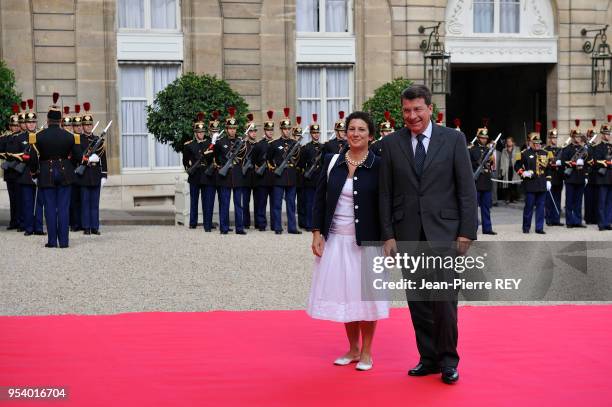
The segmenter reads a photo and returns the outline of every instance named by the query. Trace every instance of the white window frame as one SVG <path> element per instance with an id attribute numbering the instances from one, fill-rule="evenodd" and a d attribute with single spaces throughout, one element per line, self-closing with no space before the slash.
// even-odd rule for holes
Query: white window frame
<path id="1" fill-rule="evenodd" d="M 514 36 L 519 37 L 523 31 L 524 25 L 524 17 L 525 8 L 523 5 L 524 0 L 518 0 L 519 8 L 519 31 L 515 33 L 503 33 L 500 31 L 501 27 L 501 0 L 493 0 L 494 11 L 493 22 L 493 32 L 474 32 L 474 26 L 475 22 L 473 12 L 474 6 L 474 2 L 479 0 L 472 0 L 470 4 L 471 8 L 471 31 L 473 36 L 480 37 L 478 36 L 487 37 L 495 36 L 506 37 L 510 37 Z"/>
<path id="2" fill-rule="evenodd" d="M 354 110 L 354 73 L 355 67 L 342 64 L 334 67 L 334 64 L 319 65 L 299 64 L 298 68 L 316 68 L 320 69 L 320 76 L 319 81 L 320 87 L 319 91 L 320 97 L 316 98 L 306 98 L 296 97 L 296 110 L 299 105 L 300 101 L 310 101 L 315 100 L 319 101 L 321 107 L 320 112 L 316 112 L 318 115 L 318 121 L 321 127 L 321 131 L 320 142 L 326 142 L 333 134 L 334 128 L 328 128 L 328 121 L 327 102 L 331 100 L 346 100 L 347 98 L 343 97 L 327 98 L 327 68 L 345 68 L 349 69 L 349 97 L 348 95 L 349 109 L 347 115 Z M 303 128 L 311 124 L 312 117 L 302 118 Z M 298 73 L 296 68 L 296 78 L 298 78 Z M 334 121 L 338 119 L 335 117 Z M 297 89 L 297 80 L 296 87 Z"/>
<path id="3" fill-rule="evenodd" d="M 342 37 L 354 35 L 354 0 L 347 0 L 346 19 L 347 17 L 347 32 L 329 32 L 325 31 L 326 27 L 326 0 L 318 0 L 318 17 L 319 31 L 309 32 L 297 32 L 298 37 L 314 37 L 323 35 L 330 36 L 337 36 Z"/>
<path id="4" fill-rule="evenodd" d="M 153 69 L 155 65 L 162 65 L 153 63 L 131 64 L 122 64 L 118 63 L 117 78 L 121 79 L 121 65 L 126 66 L 133 65 L 144 66 L 145 70 L 145 97 L 123 97 L 121 94 L 121 85 L 118 80 L 118 87 L 117 91 L 119 96 L 119 100 L 117 116 L 119 121 L 119 126 L 121 138 L 120 146 L 121 170 L 121 174 L 154 173 L 179 173 L 183 171 L 182 164 L 182 158 L 179 158 L 179 165 L 172 167 L 160 167 L 155 165 L 156 158 L 155 153 L 155 145 L 157 141 L 152 133 L 148 132 L 147 142 L 148 154 L 148 166 L 144 167 L 123 167 L 123 143 L 122 108 L 122 101 L 145 101 L 147 105 L 152 105 L 154 100 L 153 79 Z M 180 66 L 177 78 L 181 76 L 183 72 L 183 66 L 182 62 L 176 61 L 176 65 Z M 179 156 L 182 154 L 179 152 Z"/>
<path id="5" fill-rule="evenodd" d="M 119 27 L 119 7 L 117 7 L 117 16 L 116 14 L 117 28 L 118 32 L 125 33 L 143 33 L 147 32 L 164 33 L 182 33 L 181 20 L 181 0 L 176 0 L 175 4 L 176 10 L 176 29 L 151 28 L 152 15 L 151 10 L 151 0 L 140 0 L 144 2 L 144 17 L 143 15 L 144 23 L 144 28 L 123 28 Z"/>

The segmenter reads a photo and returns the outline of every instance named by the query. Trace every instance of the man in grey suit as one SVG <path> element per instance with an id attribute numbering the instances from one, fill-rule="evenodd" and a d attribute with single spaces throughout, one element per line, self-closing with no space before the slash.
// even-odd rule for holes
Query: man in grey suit
<path id="1" fill-rule="evenodd" d="M 401 99 L 404 124 L 404 128 L 386 137 L 382 142 L 379 196 L 381 229 L 385 255 L 392 256 L 397 252 L 397 242 L 456 242 L 458 254 L 465 254 L 477 233 L 477 196 L 464 134 L 454 129 L 435 125 L 431 120 L 433 109 L 430 90 L 424 85 L 413 85 L 403 91 Z M 457 351 L 457 300 L 455 296 L 444 300 L 408 301 L 420 356 L 419 364 L 408 372 L 412 376 L 422 376 L 441 372 L 443 381 L 450 385 L 458 380 L 457 366 L 459 359 Z"/>

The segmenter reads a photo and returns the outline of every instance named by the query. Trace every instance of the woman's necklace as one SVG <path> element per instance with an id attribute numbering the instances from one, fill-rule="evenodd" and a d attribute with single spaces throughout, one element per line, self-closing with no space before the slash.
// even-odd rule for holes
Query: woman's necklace
<path id="1" fill-rule="evenodd" d="M 358 167 L 362 165 L 366 160 L 369 154 L 369 152 L 366 152 L 366 153 L 362 159 L 358 161 L 353 160 L 350 155 L 350 151 L 348 151 L 346 155 L 346 160 L 352 165 L 356 167 Z"/>

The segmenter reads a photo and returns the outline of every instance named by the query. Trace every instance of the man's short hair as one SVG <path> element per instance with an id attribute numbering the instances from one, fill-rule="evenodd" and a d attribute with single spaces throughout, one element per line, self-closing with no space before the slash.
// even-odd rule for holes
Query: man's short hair
<path id="1" fill-rule="evenodd" d="M 401 97 L 402 101 L 405 100 L 412 100 L 420 98 L 424 99 L 426 105 L 432 105 L 432 96 L 431 92 L 427 86 L 419 84 L 413 84 L 407 88 L 402 91 Z"/>

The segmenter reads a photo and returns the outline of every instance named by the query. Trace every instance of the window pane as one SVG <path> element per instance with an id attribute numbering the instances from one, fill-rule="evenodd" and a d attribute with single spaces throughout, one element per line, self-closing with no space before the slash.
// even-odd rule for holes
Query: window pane
<path id="1" fill-rule="evenodd" d="M 118 14 L 119 28 L 144 28 L 144 0 L 118 0 Z"/>
<path id="2" fill-rule="evenodd" d="M 176 18 L 176 0 L 151 0 L 151 27 L 154 29 L 177 29 Z"/>
<path id="3" fill-rule="evenodd" d="M 501 0 L 500 9 L 500 32 L 505 33 L 520 33 L 520 5 L 519 1 L 515 0 Z"/>
<path id="4" fill-rule="evenodd" d="M 492 33 L 494 29 L 494 5 L 493 0 L 478 0 L 474 2 L 474 33 Z"/>
<path id="5" fill-rule="evenodd" d="M 145 67 L 140 65 L 125 65 L 120 67 L 120 93 L 121 98 L 131 97 L 146 98 L 145 83 Z"/>
<path id="6" fill-rule="evenodd" d="M 319 31 L 318 24 L 319 15 L 318 10 L 318 0 L 297 0 L 296 5 L 296 32 L 315 32 Z"/>
<path id="7" fill-rule="evenodd" d="M 339 98 L 337 97 L 347 98 L 350 96 L 349 91 L 349 80 L 350 68 L 327 68 L 327 79 L 326 83 L 327 89 L 327 97 L 330 98 Z"/>
<path id="8" fill-rule="evenodd" d="M 347 0 L 326 0 L 326 12 L 325 16 L 326 22 L 326 32 L 347 32 Z"/>
<path id="9" fill-rule="evenodd" d="M 320 68 L 303 68 L 298 68 L 297 85 L 297 98 L 320 98 Z"/>
<path id="10" fill-rule="evenodd" d="M 175 65 L 161 65 L 153 67 L 153 91 L 154 95 L 165 88 L 167 85 L 176 79 L 179 73 L 179 66 Z M 170 145 L 161 143 L 156 140 L 155 143 L 155 167 L 176 167 L 180 165 L 180 155 L 172 149 Z"/>
<path id="11" fill-rule="evenodd" d="M 121 106 L 122 134 L 122 164 L 123 168 L 137 168 L 149 166 L 148 155 L 148 133 L 146 127 L 146 116 L 145 109 L 146 101 L 122 101 Z"/>

